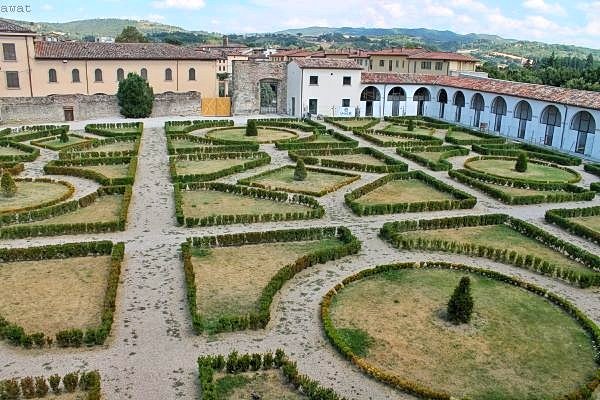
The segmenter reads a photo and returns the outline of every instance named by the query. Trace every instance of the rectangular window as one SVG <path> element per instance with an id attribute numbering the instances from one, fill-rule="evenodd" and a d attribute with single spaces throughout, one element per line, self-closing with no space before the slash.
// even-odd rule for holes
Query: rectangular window
<path id="1" fill-rule="evenodd" d="M 395 66 L 397 67 L 395 68 L 399 68 L 399 60 L 396 60 Z"/>
<path id="2" fill-rule="evenodd" d="M 421 62 L 421 69 L 428 70 L 432 69 L 431 68 L 431 62 L 429 61 L 425 61 Z"/>
<path id="3" fill-rule="evenodd" d="M 350 107 L 350 99 L 342 99 L 342 107 Z"/>
<path id="4" fill-rule="evenodd" d="M 385 65 L 385 60 L 380 60 L 379 62 L 379 66 L 382 67 L 386 66 Z"/>
<path id="5" fill-rule="evenodd" d="M 388 67 L 389 71 L 392 71 L 393 61 L 394 60 L 389 60 L 389 65 Z"/>
<path id="6" fill-rule="evenodd" d="M 309 84 L 312 85 L 318 85 L 318 76 L 310 76 L 309 79 Z"/>
<path id="7" fill-rule="evenodd" d="M 343 79 L 343 85 L 351 85 L 351 77 L 349 76 L 344 76 Z"/>
<path id="8" fill-rule="evenodd" d="M 405 66 L 405 62 L 403 59 L 402 63 L 402 67 L 404 70 Z"/>
<path id="9" fill-rule="evenodd" d="M 443 62 L 436 62 L 435 65 L 435 70 L 441 71 L 443 67 Z"/>
<path id="10" fill-rule="evenodd" d="M 318 110 L 317 103 L 317 99 L 309 99 L 309 113 L 312 114 L 316 115 Z"/>
<path id="11" fill-rule="evenodd" d="M 18 72 L 16 71 L 6 71 L 6 76 L 7 88 L 12 89 L 16 89 L 20 88 Z"/>
<path id="12" fill-rule="evenodd" d="M 2 44 L 3 52 L 3 57 L 4 61 L 15 61 L 16 59 L 16 55 L 15 44 L 13 43 L 4 43 Z"/>

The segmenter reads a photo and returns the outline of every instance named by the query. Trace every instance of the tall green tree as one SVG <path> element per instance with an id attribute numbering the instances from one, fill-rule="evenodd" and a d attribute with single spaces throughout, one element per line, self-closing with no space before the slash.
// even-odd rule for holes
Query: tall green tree
<path id="1" fill-rule="evenodd" d="M 4 172 L 0 180 L 0 193 L 5 197 L 14 197 L 17 191 L 17 188 L 13 178 L 8 172 Z"/>
<path id="2" fill-rule="evenodd" d="M 130 72 L 127 77 L 119 83 L 117 95 L 120 110 L 122 115 L 128 118 L 141 118 L 150 117 L 152 110 L 154 97 L 153 90 L 149 83 L 139 75 Z"/>
<path id="3" fill-rule="evenodd" d="M 471 282 L 469 277 L 465 276 L 461 278 L 461 279 L 458 285 L 455 289 L 447 305 L 447 314 L 448 320 L 457 325 L 463 323 L 467 323 L 471 320 L 473 309 L 473 300 L 471 292 Z"/>
<path id="4" fill-rule="evenodd" d="M 123 31 L 115 38 L 115 42 L 122 43 L 145 43 L 149 41 L 136 27 L 132 26 L 128 26 L 123 29 Z"/>

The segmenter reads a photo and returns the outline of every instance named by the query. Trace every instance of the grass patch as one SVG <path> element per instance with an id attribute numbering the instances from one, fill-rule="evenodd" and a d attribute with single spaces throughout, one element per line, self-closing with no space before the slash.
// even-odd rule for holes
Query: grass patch
<path id="1" fill-rule="evenodd" d="M 208 131 L 206 135 L 207 138 L 225 141 L 259 143 L 273 143 L 277 141 L 293 139 L 299 135 L 291 131 L 271 128 L 258 127 L 258 136 L 246 136 L 246 127 L 241 127 L 239 128 L 225 128 Z"/>
<path id="2" fill-rule="evenodd" d="M 31 141 L 31 144 L 41 147 L 46 148 L 57 151 L 69 148 L 82 143 L 86 143 L 92 140 L 89 138 L 83 137 L 78 135 L 70 134 L 67 142 L 63 142 L 60 140 L 60 136 L 44 139 Z"/>
<path id="3" fill-rule="evenodd" d="M 560 398 L 576 390 L 593 377 L 598 367 L 594 357 L 596 353 L 593 342 L 582 326 L 564 311 L 544 298 L 531 292 L 476 273 L 434 268 L 410 268 L 399 271 L 387 270 L 346 284 L 330 294 L 329 315 L 333 331 L 345 330 L 365 332 L 372 340 L 367 352 L 356 361 L 366 371 L 376 370 L 401 379 L 403 384 L 445 392 L 456 398 L 473 398 L 485 400 L 510 399 L 541 399 Z M 466 274 L 471 278 L 476 315 L 470 324 L 456 327 L 440 317 L 458 281 Z M 354 337 L 341 336 L 342 345 L 352 348 Z"/>
<path id="4" fill-rule="evenodd" d="M 26 155 L 30 153 L 28 153 L 15 147 L 14 147 L 7 144 L 5 145 L 0 145 L 0 156 L 11 156 Z"/>
<path id="5" fill-rule="evenodd" d="M 420 127 L 415 127 L 413 131 L 408 130 L 408 127 L 404 125 L 392 124 L 382 129 L 387 132 L 398 133 L 418 134 L 425 135 L 434 135 L 435 129 L 424 128 Z"/>
<path id="6" fill-rule="evenodd" d="M 586 227 L 600 234 L 600 215 L 596 215 L 594 216 L 590 216 L 578 217 L 570 218 L 571 221 Z"/>
<path id="7" fill-rule="evenodd" d="M 398 202 L 399 203 L 408 203 L 424 201 L 439 201 L 455 198 L 450 193 L 444 192 L 437 189 L 418 179 L 407 179 L 405 180 L 394 180 L 385 184 L 357 199 L 356 203 L 368 205 L 390 203 Z"/>
<path id="8" fill-rule="evenodd" d="M 210 159 L 206 160 L 199 160 L 195 161 L 181 160 L 176 161 L 175 166 L 178 175 L 187 175 L 203 173 L 213 173 L 234 166 L 243 165 L 245 161 L 242 159 Z"/>
<path id="9" fill-rule="evenodd" d="M 369 347 L 374 344 L 373 338 L 365 331 L 361 329 L 351 328 L 341 328 L 336 330 L 340 337 L 353 353 L 360 357 L 365 357 L 368 353 Z"/>
<path id="10" fill-rule="evenodd" d="M 38 208 L 59 202 L 65 200 L 71 196 L 74 190 L 72 186 L 66 182 L 45 180 L 22 180 L 16 179 L 17 193 L 12 197 L 5 197 L 0 194 L 0 215 Z"/>
<path id="11" fill-rule="evenodd" d="M 270 156 L 266 153 L 262 152 L 230 152 L 226 153 L 209 153 L 189 154 L 174 156 L 170 157 L 170 168 L 171 176 L 174 181 L 186 182 L 195 181 L 206 181 L 241 172 L 249 169 L 268 164 L 271 160 Z"/>
<path id="12" fill-rule="evenodd" d="M 291 384 L 286 383 L 286 379 L 282 373 L 278 370 L 269 370 L 265 371 L 249 372 L 240 374 L 219 376 L 223 374 L 217 374 L 216 379 L 217 398 L 227 400 L 241 400 L 252 399 L 254 395 L 258 395 L 260 399 L 295 400 L 300 400 L 309 398 L 299 393 Z"/>
<path id="13" fill-rule="evenodd" d="M 516 172 L 515 167 L 516 159 L 496 158 L 487 157 L 485 158 L 478 158 L 470 159 L 465 162 L 465 167 L 472 170 L 492 175 L 498 177 L 531 181 L 536 182 L 570 183 L 577 182 L 580 178 L 578 174 L 574 171 L 549 164 L 545 164 L 531 161 L 528 162 L 528 167 L 526 172 Z"/>

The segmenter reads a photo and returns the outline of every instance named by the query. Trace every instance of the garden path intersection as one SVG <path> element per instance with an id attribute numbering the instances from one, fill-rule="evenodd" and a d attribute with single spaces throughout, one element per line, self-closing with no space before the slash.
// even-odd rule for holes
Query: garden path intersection
<path id="1" fill-rule="evenodd" d="M 394 148 L 378 147 L 354 135 L 360 146 L 374 147 L 389 156 L 407 163 L 410 170 L 422 170 L 439 180 L 477 197 L 477 205 L 472 209 L 356 217 L 344 203 L 343 195 L 383 176 L 378 174 L 360 172 L 361 179 L 317 200 L 326 209 L 323 219 L 188 228 L 177 226 L 165 135 L 162 126 L 164 119 L 146 119 L 138 156 L 139 160 L 126 230 L 122 232 L 82 235 L 71 235 L 0 241 L 0 247 L 23 247 L 96 240 L 108 240 L 125 243 L 125 256 L 117 298 L 117 307 L 111 335 L 104 346 L 78 349 L 23 350 L 0 342 L 0 377 L 64 374 L 75 369 L 101 371 L 104 397 L 111 400 L 130 399 L 195 399 L 198 395 L 196 357 L 208 354 L 226 354 L 232 351 L 261 353 L 281 348 L 298 364 L 298 370 L 349 399 L 409 399 L 414 398 L 367 377 L 338 354 L 325 338 L 321 326 L 319 305 L 325 293 L 343 279 L 361 270 L 388 263 L 415 261 L 448 261 L 487 268 L 534 283 L 566 298 L 596 322 L 600 324 L 600 288 L 580 289 L 563 282 L 523 269 L 485 259 L 455 254 L 396 250 L 377 236 L 384 222 L 492 213 L 504 213 L 531 223 L 566 241 L 595 254 L 600 254 L 599 246 L 546 223 L 543 216 L 548 209 L 600 206 L 600 198 L 587 202 L 509 206 L 450 178 L 446 172 L 434 172 L 397 155 Z M 193 332 L 187 305 L 185 280 L 179 246 L 189 237 L 292 228 L 307 228 L 316 226 L 346 226 L 363 244 L 358 254 L 314 266 L 299 273 L 284 285 L 273 301 L 270 324 L 264 330 L 197 336 Z M 271 164 L 216 180 L 228 183 L 291 163 L 285 151 L 276 150 L 274 145 L 262 145 L 261 150 L 272 156 Z M 24 176 L 41 176 L 41 166 L 57 156 L 54 152 L 43 149 L 37 161 L 27 164 Z M 79 198 L 96 190 L 98 185 L 92 181 L 66 176 L 61 178 L 76 186 L 75 196 Z M 587 187 L 595 178 L 580 167 L 571 167 L 582 175 L 582 184 Z M 456 169 L 461 167 L 467 156 L 450 159 Z M 82 128 L 82 122 L 73 125 L 72 129 Z M 326 128 L 340 130 L 328 124 Z M 236 118 L 236 125 L 244 119 Z"/>

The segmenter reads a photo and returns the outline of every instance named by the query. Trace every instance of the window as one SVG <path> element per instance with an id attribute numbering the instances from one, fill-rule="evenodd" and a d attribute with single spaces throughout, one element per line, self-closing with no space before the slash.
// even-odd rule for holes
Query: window
<path id="1" fill-rule="evenodd" d="M 309 113 L 312 114 L 317 114 L 317 109 L 318 111 L 317 103 L 318 105 L 317 99 L 309 99 Z"/>
<path id="2" fill-rule="evenodd" d="M 219 92 L 219 97 L 224 97 L 226 96 L 225 91 L 225 82 L 219 82 L 218 88 Z"/>
<path id="3" fill-rule="evenodd" d="M 49 78 L 49 82 L 52 83 L 56 83 L 57 81 L 57 74 L 55 69 L 49 69 L 48 74 Z"/>
<path id="4" fill-rule="evenodd" d="M 380 60 L 379 62 L 379 66 L 382 67 L 386 66 L 385 65 L 385 60 Z"/>
<path id="5" fill-rule="evenodd" d="M 80 82 L 80 74 L 78 69 L 73 69 L 72 72 L 72 81 L 73 83 L 77 83 Z"/>
<path id="6" fill-rule="evenodd" d="M 117 81 L 119 82 L 123 80 L 124 80 L 124 70 L 122 68 L 118 68 L 117 71 Z"/>
<path id="7" fill-rule="evenodd" d="M 351 77 L 349 76 L 344 76 L 343 79 L 343 85 L 351 85 Z"/>
<path id="8" fill-rule="evenodd" d="M 96 68 L 94 74 L 95 78 L 95 82 L 102 82 L 103 80 L 102 74 L 102 70 L 98 68 Z"/>
<path id="9" fill-rule="evenodd" d="M 147 70 L 146 68 L 143 68 L 140 70 L 140 74 L 142 78 L 146 80 L 148 79 L 148 75 Z"/>
<path id="10" fill-rule="evenodd" d="M 342 107 L 350 107 L 350 99 L 342 99 Z"/>
<path id="11" fill-rule="evenodd" d="M 188 80 L 193 81 L 197 80 L 196 79 L 196 72 L 194 68 L 190 68 L 188 72 Z"/>
<path id="12" fill-rule="evenodd" d="M 424 61 L 422 62 L 421 63 L 421 69 L 430 70 L 431 68 L 431 62 L 429 61 Z"/>
<path id="13" fill-rule="evenodd" d="M 394 60 L 389 60 L 389 64 L 388 69 L 390 71 L 392 71 L 393 61 Z"/>
<path id="14" fill-rule="evenodd" d="M 6 71 L 6 76 L 7 88 L 12 89 L 16 89 L 20 88 L 19 81 L 18 72 L 16 71 Z"/>
<path id="15" fill-rule="evenodd" d="M 435 70 L 440 71 L 442 70 L 443 66 L 443 62 L 436 62 L 435 65 Z"/>
<path id="16" fill-rule="evenodd" d="M 15 44 L 13 43 L 3 43 L 2 45 L 3 51 L 3 55 L 4 61 L 15 61 L 16 59 L 16 55 Z"/>
<path id="17" fill-rule="evenodd" d="M 309 84 L 312 85 L 318 85 L 318 76 L 310 76 L 309 79 Z"/>
<path id="18" fill-rule="evenodd" d="M 396 60 L 395 66 L 397 67 L 395 68 L 399 68 L 399 60 Z"/>
<path id="19" fill-rule="evenodd" d="M 168 81 L 172 81 L 172 70 L 170 68 L 166 68 L 168 69 L 165 69 L 165 80 Z"/>

